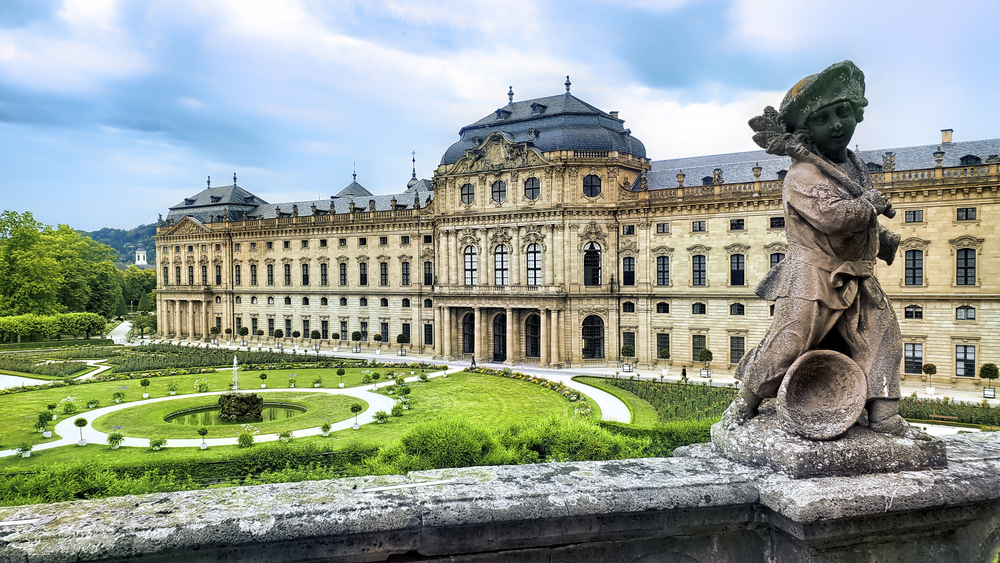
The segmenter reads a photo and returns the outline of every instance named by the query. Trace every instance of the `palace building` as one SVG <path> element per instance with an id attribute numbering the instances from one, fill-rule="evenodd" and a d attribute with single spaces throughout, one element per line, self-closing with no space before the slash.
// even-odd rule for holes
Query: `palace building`
<path id="1" fill-rule="evenodd" d="M 754 286 L 787 251 L 780 188 L 790 161 L 761 151 L 653 161 L 616 112 L 603 112 L 572 95 L 568 78 L 565 94 L 509 103 L 459 131 L 459 140 L 446 149 L 431 181 L 411 178 L 404 191 L 375 196 L 355 180 L 329 199 L 272 204 L 236 184 L 207 188 L 171 208 L 156 230 L 160 337 L 182 340 L 207 339 L 212 326 L 263 332 L 260 341 L 273 345 L 275 330 L 281 328 L 284 343 L 346 349 L 356 331 L 364 347 L 431 353 L 436 357 L 560 367 L 615 366 L 622 362 L 622 349 L 633 350 L 639 368 L 694 366 L 702 348 L 714 351 L 713 367 L 730 370 L 771 325 L 771 303 L 754 296 Z M 895 263 L 876 267 L 878 279 L 894 303 L 904 338 L 904 376 L 918 377 L 923 363 L 937 364 L 937 383 L 976 384 L 981 363 L 1000 361 L 997 314 L 1000 285 L 997 231 L 1000 139 L 956 143 L 945 129 L 940 143 L 858 152 L 899 213 L 881 222 L 903 236 Z"/>

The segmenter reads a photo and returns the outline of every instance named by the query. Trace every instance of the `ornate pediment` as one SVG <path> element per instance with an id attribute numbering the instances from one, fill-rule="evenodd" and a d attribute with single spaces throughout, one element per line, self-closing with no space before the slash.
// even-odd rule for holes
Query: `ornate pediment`
<path id="1" fill-rule="evenodd" d="M 165 233 L 160 234 L 159 236 L 192 235 L 201 235 L 212 232 L 199 221 L 190 217 L 185 217 L 171 227 L 167 229 Z"/>
<path id="2" fill-rule="evenodd" d="M 979 250 L 985 240 L 967 235 L 963 236 L 948 241 L 952 248 L 952 252 L 958 249 L 964 249 L 971 248 Z"/>
<path id="3" fill-rule="evenodd" d="M 691 255 L 707 255 L 712 248 L 697 244 L 693 246 L 686 249 Z"/>
<path id="4" fill-rule="evenodd" d="M 911 237 L 902 241 L 899 246 L 899 251 L 916 250 L 925 251 L 931 242 L 914 237 Z"/>
<path id="5" fill-rule="evenodd" d="M 205 255 L 201 255 L 198 260 L 200 264 L 204 265 L 208 263 L 209 261 L 208 257 Z"/>
<path id="6" fill-rule="evenodd" d="M 412 261 L 412 256 L 408 255 L 402 255 L 397 258 L 402 262 L 407 262 Z"/>
<path id="7" fill-rule="evenodd" d="M 281 263 L 284 264 L 289 264 L 293 261 L 292 259 L 288 257 L 285 257 L 281 259 Z"/>
<path id="8" fill-rule="evenodd" d="M 265 264 L 272 265 L 275 263 L 275 259 L 271 258 L 267 258 L 264 260 Z"/>
<path id="9" fill-rule="evenodd" d="M 652 254 L 657 257 L 662 256 L 672 256 L 674 249 L 669 247 L 663 246 L 658 246 L 652 250 Z"/>
<path id="10" fill-rule="evenodd" d="M 499 245 L 509 245 L 512 239 L 509 234 L 509 227 L 502 227 L 494 230 L 490 237 L 489 244 L 492 249 Z"/>
<path id="11" fill-rule="evenodd" d="M 388 262 L 392 259 L 388 256 L 383 254 L 381 254 L 376 258 L 378 262 Z"/>
<path id="12" fill-rule="evenodd" d="M 583 230 L 579 235 L 581 239 L 580 249 L 582 250 L 583 246 L 584 245 L 589 242 L 594 242 L 602 245 L 606 244 L 607 236 L 605 232 L 596 221 L 591 221 Z"/>
<path id="13" fill-rule="evenodd" d="M 498 173 L 503 170 L 541 165 L 547 163 L 540 151 L 524 143 L 517 143 L 509 134 L 499 131 L 493 131 L 483 142 L 472 149 L 467 150 L 465 155 L 459 159 L 447 174 L 458 174 L 481 171 Z"/>
<path id="14" fill-rule="evenodd" d="M 734 243 L 724 247 L 728 255 L 739 254 L 745 254 L 749 251 L 749 246 L 744 244 L 738 243 Z"/>
<path id="15" fill-rule="evenodd" d="M 769 255 L 774 253 L 778 253 L 787 254 L 787 244 L 782 242 L 774 242 L 764 246 L 765 251 Z"/>
<path id="16" fill-rule="evenodd" d="M 246 261 L 251 265 L 255 265 L 258 264 L 258 260 L 251 258 Z M 271 263 L 273 263 L 273 260 L 271 260 Z"/>
<path id="17" fill-rule="evenodd" d="M 434 259 L 434 252 L 432 248 L 426 248 L 421 251 L 420 255 L 421 259 L 428 261 Z"/>
<path id="18" fill-rule="evenodd" d="M 369 257 L 365 255 L 361 255 L 356 258 L 359 263 L 366 263 L 369 261 Z"/>
<path id="19" fill-rule="evenodd" d="M 317 258 L 317 262 L 321 264 L 327 264 L 331 261 L 330 260 L 329 258 L 324 256 L 325 257 L 321 257 Z"/>
<path id="20" fill-rule="evenodd" d="M 622 255 L 629 256 L 635 256 L 638 251 L 638 243 L 634 238 L 630 238 L 622 241 L 619 246 L 619 251 Z"/>
<path id="21" fill-rule="evenodd" d="M 343 255 L 341 255 L 335 258 L 338 263 L 345 263 L 349 262 L 349 257 Z"/>
<path id="22" fill-rule="evenodd" d="M 595 307 L 593 308 L 580 308 L 578 312 L 581 319 L 585 319 L 587 317 L 592 315 L 596 315 L 602 317 L 602 318 L 607 316 L 608 310 L 606 307 Z"/>

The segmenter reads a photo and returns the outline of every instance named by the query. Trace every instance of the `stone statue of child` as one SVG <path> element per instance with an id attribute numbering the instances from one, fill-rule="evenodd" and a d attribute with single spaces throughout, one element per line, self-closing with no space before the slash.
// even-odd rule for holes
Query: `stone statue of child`
<path id="1" fill-rule="evenodd" d="M 754 417 L 763 398 L 775 397 L 788 369 L 800 355 L 818 348 L 833 349 L 848 355 L 866 375 L 868 392 L 865 411 L 858 422 L 877 432 L 900 436 L 916 435 L 898 414 L 901 335 L 893 309 L 873 274 L 876 257 L 891 265 L 900 237 L 878 223 L 879 214 L 895 215 L 884 195 L 874 189 L 865 163 L 848 149 L 857 123 L 862 120 L 866 99 L 863 73 L 851 61 L 844 61 L 801 80 L 787 93 L 778 112 L 769 107 L 749 123 L 757 133 L 753 139 L 771 154 L 788 155 L 793 159 L 784 181 L 782 196 L 788 245 L 788 255 L 762 279 L 755 292 L 764 299 L 775 301 L 773 323 L 761 342 L 742 358 L 736 372 L 742 383 L 740 394 L 726 412 L 724 421 L 741 424 Z"/>

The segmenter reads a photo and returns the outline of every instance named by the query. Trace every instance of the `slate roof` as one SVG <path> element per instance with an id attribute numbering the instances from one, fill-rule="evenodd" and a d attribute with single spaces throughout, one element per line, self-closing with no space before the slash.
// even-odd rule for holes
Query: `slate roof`
<path id="1" fill-rule="evenodd" d="M 410 190 L 400 194 L 372 195 L 352 197 L 335 197 L 323 200 L 315 200 L 259 205 L 250 215 L 250 219 L 269 219 L 279 217 L 290 217 L 296 211 L 299 216 L 310 216 L 315 212 L 319 214 L 339 214 L 350 213 L 350 203 L 355 203 L 355 212 L 369 212 L 370 202 L 375 201 L 375 211 L 388 211 L 392 209 L 391 201 L 394 197 L 397 201 L 396 209 L 414 209 L 415 198 L 419 198 L 419 207 L 424 208 L 433 200 L 434 192 L 427 190 Z"/>
<path id="2" fill-rule="evenodd" d="M 369 191 L 360 184 L 355 179 L 335 196 L 339 198 L 350 197 L 369 196 L 373 195 Z"/>
<path id="3" fill-rule="evenodd" d="M 476 148 L 491 132 L 500 131 L 507 133 L 517 142 L 528 142 L 543 152 L 558 150 L 613 150 L 641 157 L 646 155 L 644 145 L 623 126 L 624 121 L 594 107 L 568 93 L 560 95 L 509 103 L 474 123 L 463 127 L 459 132 L 460 140 L 450 146 L 442 156 L 441 164 L 452 164 L 464 155 L 466 150 Z"/>
<path id="4" fill-rule="evenodd" d="M 202 222 L 209 222 L 210 215 L 217 217 L 228 217 L 228 220 L 241 220 L 244 214 L 267 202 L 237 185 L 227 185 L 218 187 L 208 188 L 170 208 L 167 219 L 176 222 L 186 216 L 196 218 Z"/>
<path id="5" fill-rule="evenodd" d="M 722 170 L 723 183 L 742 183 L 754 181 L 753 167 L 758 164 L 762 167 L 761 181 L 772 181 L 778 179 L 778 171 L 788 171 L 791 160 L 787 157 L 777 157 L 760 150 L 743 152 L 653 161 L 647 177 L 647 189 L 661 189 L 678 187 L 676 175 L 682 171 L 685 175 L 684 186 L 701 186 L 703 178 L 713 176 L 714 169 L 718 168 Z M 1000 138 L 929 145 L 923 145 L 856 151 L 865 163 L 874 163 L 881 166 L 885 152 L 892 152 L 895 156 L 895 169 L 900 170 L 915 170 L 932 168 L 936 165 L 933 153 L 939 149 L 945 153 L 942 165 L 946 167 L 960 166 L 962 157 L 968 155 L 978 156 L 984 164 L 989 156 L 1000 154 Z"/>

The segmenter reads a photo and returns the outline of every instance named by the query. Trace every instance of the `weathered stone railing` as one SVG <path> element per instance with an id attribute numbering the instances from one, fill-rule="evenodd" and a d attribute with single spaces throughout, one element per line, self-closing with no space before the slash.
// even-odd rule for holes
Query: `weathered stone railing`
<path id="1" fill-rule="evenodd" d="M 169 493 L 0 509 L 0 560 L 28 563 L 74 561 L 239 561 L 243 562 L 366 561 L 571 561 L 647 562 L 682 561 L 764 563 L 874 561 L 885 562 L 992 562 L 1000 549 L 1000 445 L 992 432 L 946 438 L 950 466 L 944 470 L 800 480 L 722 460 L 704 446 L 689 447 L 684 457 L 451 469 L 385 476 Z"/>
<path id="2" fill-rule="evenodd" d="M 439 285 L 434 288 L 434 295 L 550 295 L 563 293 L 563 286 L 557 285 L 505 285 L 501 286 L 493 285 Z"/>

